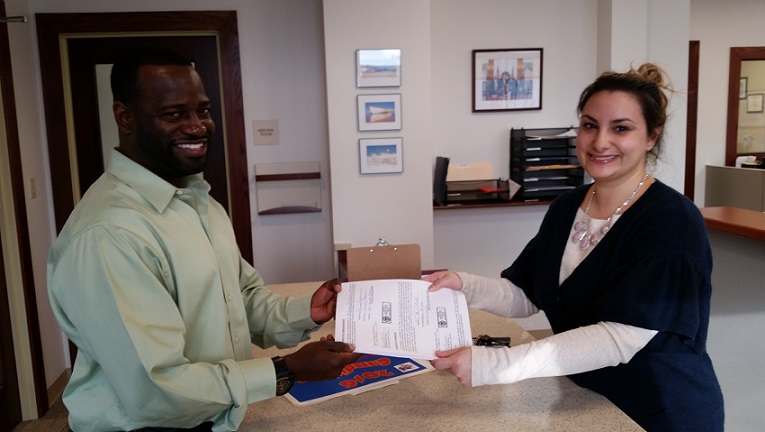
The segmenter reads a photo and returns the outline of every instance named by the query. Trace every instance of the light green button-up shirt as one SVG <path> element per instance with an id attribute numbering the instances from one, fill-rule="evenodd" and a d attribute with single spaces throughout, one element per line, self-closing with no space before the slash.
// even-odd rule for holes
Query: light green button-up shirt
<path id="1" fill-rule="evenodd" d="M 92 185 L 76 207 L 53 246 L 48 257 L 48 289 L 53 311 L 64 333 L 78 346 L 77 358 L 63 400 L 70 413 L 70 427 L 76 432 L 130 430 L 145 427 L 192 427 L 204 421 L 214 421 L 214 432 L 236 430 L 251 403 L 275 396 L 275 374 L 270 358 L 253 359 L 251 342 L 261 346 L 291 347 L 306 339 L 316 325 L 310 318 L 310 297 L 288 298 L 269 292 L 257 271 L 241 258 L 232 227 L 224 208 L 208 195 L 210 186 L 198 176 L 191 177 L 187 188 L 178 189 L 115 150 L 110 156 L 110 168 Z"/>

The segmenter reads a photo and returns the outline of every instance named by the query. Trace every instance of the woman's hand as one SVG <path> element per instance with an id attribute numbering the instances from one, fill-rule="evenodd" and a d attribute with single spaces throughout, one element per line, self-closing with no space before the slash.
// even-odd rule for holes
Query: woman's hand
<path id="1" fill-rule="evenodd" d="M 455 290 L 461 290 L 463 286 L 461 278 L 454 272 L 448 271 L 439 271 L 426 276 L 422 279 L 431 283 L 429 291 L 436 291 L 442 288 L 449 288 Z"/>
<path id="2" fill-rule="evenodd" d="M 472 354 L 470 346 L 466 346 L 447 351 L 437 351 L 435 355 L 439 358 L 431 361 L 432 366 L 439 370 L 447 370 L 456 376 L 460 383 L 468 387 L 472 387 Z"/>

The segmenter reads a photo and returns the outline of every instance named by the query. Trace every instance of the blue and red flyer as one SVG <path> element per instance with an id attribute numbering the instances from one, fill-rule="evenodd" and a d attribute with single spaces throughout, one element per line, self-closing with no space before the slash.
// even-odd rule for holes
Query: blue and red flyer
<path id="1" fill-rule="evenodd" d="M 286 397 L 293 403 L 297 405 L 304 405 L 316 403 L 325 400 L 347 394 L 356 394 L 398 382 L 399 380 L 431 370 L 431 366 L 422 364 L 412 359 L 372 354 L 365 354 L 356 362 L 346 366 L 338 379 L 315 382 L 296 382 Z"/>

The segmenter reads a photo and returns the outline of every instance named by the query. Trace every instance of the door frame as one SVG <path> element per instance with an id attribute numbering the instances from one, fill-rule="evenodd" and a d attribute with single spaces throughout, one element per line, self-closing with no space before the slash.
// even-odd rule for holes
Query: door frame
<path id="1" fill-rule="evenodd" d="M 0 25 L 0 127 L 4 132 L 0 140 L 0 183 L 2 195 L 0 226 L 0 305 L 0 354 L 3 358 L 2 365 L 1 416 L 7 424 L 0 424 L 0 428 L 13 426 L 36 409 L 37 416 L 42 416 L 48 409 L 47 392 L 41 342 L 29 236 L 15 99 L 13 86 L 9 40 L 6 25 Z M 0 16 L 5 17 L 5 2 L 0 0 Z M 31 381 L 27 386 L 20 388 L 19 377 Z M 17 340 L 14 345 L 13 337 L 15 333 Z"/>
<path id="2" fill-rule="evenodd" d="M 178 11 L 169 12 L 81 13 L 40 13 L 36 15 L 40 63 L 45 99 L 45 113 L 54 203 L 54 210 L 57 232 L 60 231 L 79 198 L 80 193 L 76 170 L 77 144 L 74 139 L 73 118 L 75 114 L 71 108 L 71 99 L 67 94 L 69 84 L 65 66 L 68 59 L 65 53 L 68 38 L 91 37 L 180 36 L 215 35 L 218 43 L 220 86 L 223 99 L 222 112 L 228 185 L 228 210 L 242 256 L 252 264 L 252 234 L 249 197 L 249 179 L 247 165 L 237 21 L 236 11 Z"/>
<path id="3" fill-rule="evenodd" d="M 685 172 L 684 193 L 686 197 L 693 201 L 695 194 L 696 161 L 697 145 L 698 94 L 699 76 L 700 41 L 689 41 L 689 48 L 687 107 L 686 138 Z"/>

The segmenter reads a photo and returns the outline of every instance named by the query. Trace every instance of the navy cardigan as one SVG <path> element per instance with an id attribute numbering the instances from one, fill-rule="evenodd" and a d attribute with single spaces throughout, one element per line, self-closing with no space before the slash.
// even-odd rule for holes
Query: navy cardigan
<path id="1" fill-rule="evenodd" d="M 706 342 L 710 308 L 712 258 L 707 231 L 701 214 L 692 201 L 657 180 L 622 215 L 609 232 L 563 283 L 558 284 L 562 257 L 577 210 L 590 187 L 586 185 L 562 194 L 551 204 L 538 233 L 527 245 L 515 262 L 500 275 L 523 289 L 532 302 L 546 313 L 555 334 L 606 320 L 659 331 L 657 335 L 627 363 L 570 376 L 574 382 L 604 395 L 648 431 L 665 430 L 723 431 L 723 415 L 722 393 L 706 349 Z"/>

